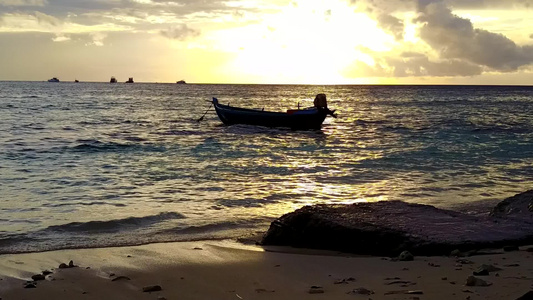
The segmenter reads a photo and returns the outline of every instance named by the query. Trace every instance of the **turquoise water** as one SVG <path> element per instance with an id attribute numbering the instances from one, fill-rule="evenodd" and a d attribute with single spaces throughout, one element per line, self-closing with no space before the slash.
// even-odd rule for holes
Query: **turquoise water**
<path id="1" fill-rule="evenodd" d="M 149 242 L 244 237 L 265 231 L 272 219 L 307 204 L 402 200 L 477 213 L 484 212 L 498 200 L 532 188 L 533 174 L 533 87 L 399 86 L 204 85 L 16 82 L 0 82 L 0 253 L 48 250 L 52 249 L 140 244 Z M 209 107 L 208 100 L 216 96 L 223 104 L 277 111 L 309 106 L 317 93 L 327 93 L 329 107 L 337 109 L 339 119 L 328 118 L 321 131 L 296 131 L 247 126 L 223 126 L 212 110 L 201 123 L 196 121 Z"/>

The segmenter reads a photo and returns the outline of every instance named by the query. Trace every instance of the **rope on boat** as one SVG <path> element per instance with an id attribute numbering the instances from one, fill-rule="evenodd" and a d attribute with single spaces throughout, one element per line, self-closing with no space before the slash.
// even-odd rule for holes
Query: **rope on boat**
<path id="1" fill-rule="evenodd" d="M 209 107 L 204 113 L 197 121 L 198 122 L 202 121 L 206 114 L 210 111 L 213 106 L 214 105 L 210 105 Z"/>

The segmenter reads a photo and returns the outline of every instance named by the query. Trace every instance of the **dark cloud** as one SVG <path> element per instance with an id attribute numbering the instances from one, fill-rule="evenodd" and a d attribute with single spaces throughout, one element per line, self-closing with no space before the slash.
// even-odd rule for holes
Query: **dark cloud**
<path id="1" fill-rule="evenodd" d="M 500 34 L 493 33 L 485 30 L 473 28 L 471 21 L 452 14 L 451 10 L 442 3 L 433 3 L 424 7 L 423 11 L 417 21 L 424 24 L 420 31 L 420 37 L 442 56 L 442 58 L 463 60 L 472 63 L 488 67 L 495 70 L 508 72 L 514 71 L 523 66 L 533 63 L 533 46 L 518 46 L 511 40 Z"/>
<path id="2" fill-rule="evenodd" d="M 469 76 L 480 75 L 483 71 L 482 67 L 460 60 L 453 59 L 436 62 L 430 61 L 425 55 L 419 55 L 415 56 L 412 56 L 406 59 L 387 59 L 387 64 L 393 68 L 393 77 L 422 76 L 442 77 L 449 76 Z"/>
<path id="3" fill-rule="evenodd" d="M 374 66 L 368 65 L 360 61 L 355 62 L 345 70 L 343 75 L 354 78 L 359 77 L 452 77 L 463 76 L 461 77 L 480 75 L 483 71 L 483 67 L 459 60 L 451 60 L 433 61 L 429 60 L 427 56 L 421 53 L 411 52 L 405 52 L 398 58 L 393 58 L 389 57 L 385 58 L 376 57 Z"/>
<path id="4" fill-rule="evenodd" d="M 181 25 L 171 28 L 167 30 L 162 30 L 161 29 L 160 34 L 166 37 L 171 39 L 184 40 L 191 37 L 195 37 L 199 35 L 201 33 L 198 31 L 190 28 L 186 25 L 185 24 L 181 24 Z"/>
<path id="5" fill-rule="evenodd" d="M 57 26 L 61 24 L 62 22 L 58 19 L 52 16 L 36 11 L 34 14 L 39 24 L 44 24 L 48 25 Z"/>
<path id="6" fill-rule="evenodd" d="M 404 25 L 403 21 L 391 15 L 385 14 L 380 14 L 377 18 L 378 23 L 380 24 L 381 28 L 392 34 L 395 38 L 397 40 L 403 40 L 404 29 Z"/>
<path id="7" fill-rule="evenodd" d="M 418 7 L 422 8 L 433 3 L 442 3 L 449 7 L 453 7 L 455 9 L 505 9 L 528 8 L 533 8 L 533 0 L 356 0 L 349 1 L 354 5 L 359 5 L 368 7 L 370 9 L 377 9 L 381 11 L 385 11 L 389 13 L 401 11 L 412 11 Z"/>
<path id="8" fill-rule="evenodd" d="M 502 9 L 514 9 L 522 7 L 528 8 L 533 7 L 533 0 L 446 0 L 444 1 L 447 5 L 457 9 L 495 9 L 493 8 Z M 440 2 L 438 1 L 429 1 L 432 2 Z"/>
<path id="9" fill-rule="evenodd" d="M 42 6 L 46 4 L 48 2 L 45 0 L 0 0 L 0 6 L 9 7 L 15 7 L 34 6 L 32 7 Z"/>
<path id="10" fill-rule="evenodd" d="M 78 17 L 83 22 L 97 22 L 106 19 L 107 15 L 117 16 L 126 15 L 136 17 L 139 25 L 145 24 L 148 16 L 172 16 L 178 19 L 183 19 L 192 14 L 202 15 L 206 18 L 211 18 L 215 15 L 230 15 L 234 13 L 236 9 L 249 12 L 259 12 L 260 8 L 245 6 L 236 8 L 234 4 L 230 5 L 234 1 L 226 0 L 153 0 L 150 2 L 144 3 L 131 0 L 116 0 L 112 1 L 106 0 L 0 0 L 0 7 L 5 3 L 23 2 L 28 3 L 44 3 L 45 5 L 38 8 L 40 12 L 60 19 L 64 19 L 70 17 L 72 21 L 77 21 Z M 25 8 L 8 6 L 5 12 L 16 11 L 20 13 L 28 13 L 31 11 L 24 11 Z M 83 16 L 90 15 L 90 19 Z"/>

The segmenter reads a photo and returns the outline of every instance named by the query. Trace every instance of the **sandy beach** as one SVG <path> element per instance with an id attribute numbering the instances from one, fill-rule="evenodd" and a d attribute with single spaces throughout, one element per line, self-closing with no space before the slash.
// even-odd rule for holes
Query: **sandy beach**
<path id="1" fill-rule="evenodd" d="M 477 255 L 469 257 L 415 257 L 413 261 L 399 261 L 384 257 L 365 257 L 346 254 L 280 247 L 261 247 L 225 240 L 153 244 L 128 247 L 65 250 L 35 253 L 4 255 L 0 256 L 0 296 L 2 300 L 20 299 L 238 299 L 516 299 L 532 289 L 533 265 L 528 247 L 521 247 L 519 251 L 506 252 L 501 249 L 490 250 L 491 254 Z M 476 277 L 488 282 L 489 286 L 466 286 L 466 281 L 483 263 L 502 269 L 485 275 Z M 51 271 L 44 280 L 35 281 L 26 287 L 33 276 L 45 270 Z M 67 264 L 72 260 L 77 267 L 57 268 L 62 263 Z M 156 291 L 142 292 L 151 285 Z"/>

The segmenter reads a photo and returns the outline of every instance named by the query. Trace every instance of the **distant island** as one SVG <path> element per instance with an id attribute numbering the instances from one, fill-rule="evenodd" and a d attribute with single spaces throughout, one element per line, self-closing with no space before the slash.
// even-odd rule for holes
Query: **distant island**
<path id="1" fill-rule="evenodd" d="M 117 83 L 117 81 L 115 77 L 113 75 L 110 80 L 110 83 Z"/>
<path id="2" fill-rule="evenodd" d="M 185 84 L 187 83 L 183 80 L 180 80 L 175 83 L 179 84 Z"/>
<path id="3" fill-rule="evenodd" d="M 129 80 L 124 83 L 134 83 L 133 77 L 131 77 L 128 79 Z"/>
<path id="4" fill-rule="evenodd" d="M 53 78 L 48 80 L 48 82 L 60 82 L 58 78 L 54 77 Z"/>

